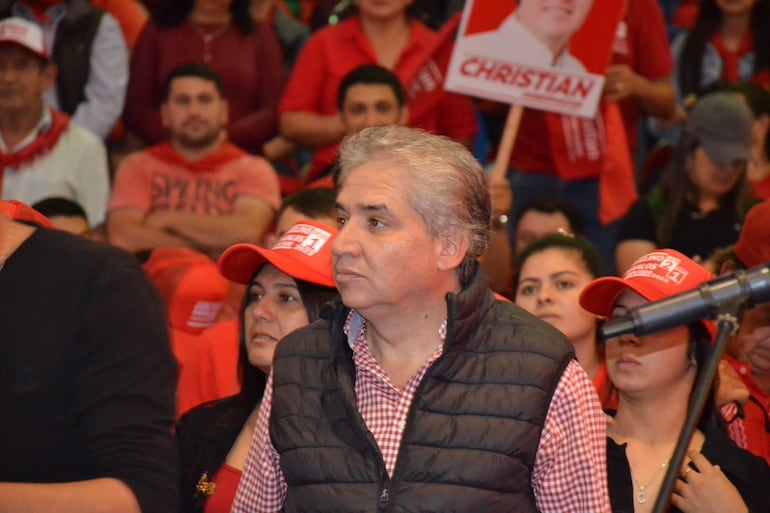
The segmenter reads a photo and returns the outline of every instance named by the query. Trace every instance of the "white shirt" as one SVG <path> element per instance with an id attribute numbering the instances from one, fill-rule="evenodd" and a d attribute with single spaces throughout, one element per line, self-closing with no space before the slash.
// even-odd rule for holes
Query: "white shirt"
<path id="1" fill-rule="evenodd" d="M 506 18 L 497 30 L 485 32 L 464 37 L 461 44 L 461 49 L 467 52 L 506 61 L 515 62 L 533 66 L 548 67 L 574 72 L 587 72 L 585 66 L 571 54 L 567 48 L 554 58 L 554 55 L 548 47 L 541 42 L 519 21 L 514 12 Z"/>
<path id="2" fill-rule="evenodd" d="M 56 196 L 67 198 L 79 203 L 87 213 L 89 223 L 94 227 L 104 222 L 109 191 L 109 179 L 107 153 L 102 141 L 89 131 L 70 121 L 54 147 L 46 154 L 39 156 L 18 168 L 6 167 L 3 173 L 1 198 L 5 200 L 16 199 L 30 205 L 47 197 Z M 39 133 L 51 124 L 50 112 L 46 107 L 38 124 L 13 150 L 17 151 L 33 142 Z M 0 135 L 0 148 L 4 152 L 9 151 Z"/>
<path id="3" fill-rule="evenodd" d="M 85 99 L 77 107 L 72 116 L 72 120 L 105 140 L 123 111 L 128 80 L 129 66 L 128 48 L 118 23 L 109 13 L 104 13 L 95 35 L 89 58 L 90 73 L 84 89 Z M 12 13 L 38 24 L 43 32 L 47 49 L 52 53 L 59 23 L 68 15 L 69 6 L 64 2 L 52 6 L 46 10 L 46 14 L 51 18 L 51 22 L 41 23 L 31 9 L 17 1 L 13 4 Z M 44 93 L 44 99 L 54 108 L 60 111 L 56 83 Z M 59 74 L 67 71 L 59 69 Z"/>

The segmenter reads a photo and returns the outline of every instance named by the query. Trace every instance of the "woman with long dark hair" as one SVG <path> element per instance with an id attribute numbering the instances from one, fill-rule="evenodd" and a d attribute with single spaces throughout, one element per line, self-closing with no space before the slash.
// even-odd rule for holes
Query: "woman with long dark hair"
<path id="1" fill-rule="evenodd" d="M 228 513 L 230 508 L 246 458 L 258 408 L 272 364 L 273 354 L 278 343 L 286 334 L 319 318 L 322 306 L 336 297 L 337 293 L 332 276 L 330 246 L 337 231 L 315 221 L 303 221 L 291 227 L 270 251 L 248 244 L 238 244 L 227 249 L 219 259 L 220 273 L 232 281 L 247 285 L 242 306 L 238 368 L 242 388 L 238 394 L 196 407 L 181 418 L 177 426 L 176 435 L 179 443 L 181 476 L 180 501 L 182 512 Z"/>
<path id="2" fill-rule="evenodd" d="M 719 80 L 732 82 L 751 81 L 766 88 L 770 85 L 770 3 L 766 0 L 700 0 L 698 16 L 691 30 L 679 34 L 672 44 L 672 50 L 675 60 L 675 86 L 679 99 L 698 92 L 704 87 Z"/>
<path id="3" fill-rule="evenodd" d="M 752 158 L 751 148 L 752 114 L 748 107 L 727 93 L 714 93 L 702 97 L 692 109 L 669 166 L 664 172 L 657 186 L 633 205 L 621 223 L 615 249 L 616 266 L 620 272 L 624 271 L 639 257 L 657 248 L 669 247 L 697 259 L 706 259 L 717 249 L 733 244 L 737 240 L 742 219 L 753 203 L 747 176 L 747 164 Z"/>

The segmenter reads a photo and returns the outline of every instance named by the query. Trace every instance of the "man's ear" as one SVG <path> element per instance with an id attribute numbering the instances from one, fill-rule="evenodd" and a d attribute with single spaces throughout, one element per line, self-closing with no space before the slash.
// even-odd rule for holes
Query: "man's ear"
<path id="1" fill-rule="evenodd" d="M 447 234 L 436 239 L 437 247 L 437 265 L 439 270 L 443 271 L 457 268 L 465 258 L 470 245 L 467 237 L 456 234 Z"/>
<path id="2" fill-rule="evenodd" d="M 44 92 L 47 91 L 55 84 L 58 73 L 58 68 L 56 64 L 52 61 L 46 61 L 42 66 L 41 71 L 42 85 L 42 89 Z"/>

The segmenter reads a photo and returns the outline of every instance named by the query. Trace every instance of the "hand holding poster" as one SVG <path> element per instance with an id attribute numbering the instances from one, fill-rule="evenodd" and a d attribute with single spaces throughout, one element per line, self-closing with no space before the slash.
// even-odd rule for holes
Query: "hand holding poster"
<path id="1" fill-rule="evenodd" d="M 460 32 L 450 64 L 446 85 L 447 89 L 466 94 L 553 112 L 584 117 L 593 117 L 603 90 L 604 77 L 616 28 L 621 16 L 623 0 L 468 0 L 461 23 Z"/>

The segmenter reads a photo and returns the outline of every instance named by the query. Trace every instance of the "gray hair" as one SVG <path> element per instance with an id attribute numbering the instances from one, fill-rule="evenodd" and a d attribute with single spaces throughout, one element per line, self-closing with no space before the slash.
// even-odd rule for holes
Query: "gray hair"
<path id="1" fill-rule="evenodd" d="M 486 251 L 489 240 L 490 198 L 485 175 L 479 163 L 464 146 L 445 137 L 433 135 L 419 129 L 396 126 L 384 126 L 365 129 L 344 139 L 340 148 L 338 191 L 343 188 L 347 178 L 354 169 L 368 162 L 374 161 L 387 163 L 404 171 L 407 175 L 403 188 L 410 205 L 423 219 L 427 233 L 435 239 L 445 236 L 460 234 L 467 239 L 469 249 L 457 270 L 460 283 L 465 284 L 474 272 L 477 258 Z"/>

